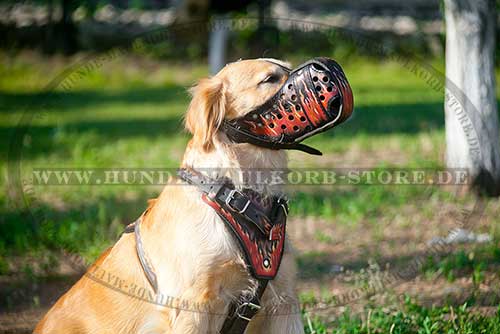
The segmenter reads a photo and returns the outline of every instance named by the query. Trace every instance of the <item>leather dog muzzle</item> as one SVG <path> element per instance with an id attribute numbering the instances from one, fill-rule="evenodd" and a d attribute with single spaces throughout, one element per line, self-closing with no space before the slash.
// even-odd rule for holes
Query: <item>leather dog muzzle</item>
<path id="1" fill-rule="evenodd" d="M 352 91 L 343 71 L 336 62 L 328 58 L 321 57 L 310 60 L 291 72 L 287 80 L 278 92 L 262 105 L 242 117 L 223 121 L 222 129 L 232 142 L 243 143 L 248 143 L 272 149 L 296 149 L 312 154 L 321 155 L 321 152 L 300 142 L 311 136 L 329 129 L 343 122 L 353 113 L 353 98 Z"/>

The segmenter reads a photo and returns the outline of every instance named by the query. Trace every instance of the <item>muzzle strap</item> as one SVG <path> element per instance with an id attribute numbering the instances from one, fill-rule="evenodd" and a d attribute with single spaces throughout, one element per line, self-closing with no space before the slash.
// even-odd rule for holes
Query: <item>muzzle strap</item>
<path id="1" fill-rule="evenodd" d="M 221 129 L 225 132 L 227 136 L 235 142 L 240 143 L 249 143 L 254 145 L 271 149 L 276 150 L 285 149 L 289 149 L 302 151 L 312 155 L 322 155 L 322 152 L 310 146 L 300 143 L 295 142 L 291 143 L 280 142 L 268 140 L 267 138 L 254 136 L 246 132 L 239 129 L 235 126 L 225 120 L 222 125 Z"/>

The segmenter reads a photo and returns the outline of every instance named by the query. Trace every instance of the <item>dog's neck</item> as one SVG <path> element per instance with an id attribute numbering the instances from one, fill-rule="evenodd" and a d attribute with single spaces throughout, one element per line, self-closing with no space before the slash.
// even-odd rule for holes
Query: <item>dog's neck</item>
<path id="1" fill-rule="evenodd" d="M 208 152 L 198 147 L 193 146 L 190 142 L 185 153 L 181 167 L 189 167 L 207 173 L 207 175 L 213 178 L 224 176 L 229 177 L 238 188 L 251 188 L 260 192 L 271 194 L 282 192 L 281 186 L 276 171 L 281 171 L 280 175 L 284 175 L 283 171 L 287 168 L 287 157 L 286 152 L 262 148 L 249 144 L 235 144 L 220 140 L 214 141 L 214 148 Z"/>

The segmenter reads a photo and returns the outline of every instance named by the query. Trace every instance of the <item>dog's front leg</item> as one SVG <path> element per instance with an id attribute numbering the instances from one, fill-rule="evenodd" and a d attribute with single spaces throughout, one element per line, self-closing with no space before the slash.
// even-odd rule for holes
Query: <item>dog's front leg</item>
<path id="1" fill-rule="evenodd" d="M 260 333 L 279 334 L 303 334 L 304 332 L 299 303 L 296 296 L 283 296 L 283 295 L 278 298 L 271 298 L 271 302 L 268 297 L 264 306 L 255 316 L 250 323 L 248 328 L 245 334 L 256 334 Z M 272 284 L 270 284 L 267 289 L 272 288 Z"/>
<path id="2" fill-rule="evenodd" d="M 268 333 L 269 334 L 303 334 L 304 330 L 301 315 L 301 309 L 295 289 L 295 285 L 296 267 L 294 259 L 289 249 L 286 249 L 282 261 L 281 266 L 276 279 L 269 282 L 262 298 L 262 308 L 251 321 L 246 334 Z"/>
<path id="3" fill-rule="evenodd" d="M 180 297 L 176 302 L 172 311 L 174 319 L 173 324 L 173 329 L 172 333 L 201 334 L 210 333 L 217 333 L 217 327 L 223 322 L 224 314 L 225 304 L 221 298 L 215 294 L 213 290 L 205 288 L 201 289 L 197 286 L 193 286 Z"/>

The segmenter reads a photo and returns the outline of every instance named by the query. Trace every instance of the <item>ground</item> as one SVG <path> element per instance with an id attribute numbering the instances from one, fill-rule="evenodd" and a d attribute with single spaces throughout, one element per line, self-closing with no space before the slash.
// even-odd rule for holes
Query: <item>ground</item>
<path id="1" fill-rule="evenodd" d="M 177 167 L 188 137 L 182 130 L 182 115 L 189 100 L 186 89 L 207 72 L 205 66 L 155 61 L 128 55 L 103 64 L 92 72 L 81 74 L 68 91 L 60 87 L 50 94 L 42 93 L 45 86 L 65 68 L 84 56 L 43 58 L 35 53 L 24 52 L 15 56 L 1 54 L 0 73 L 0 132 L 4 140 L 0 143 L 1 159 L 2 185 L 6 191 L 1 194 L 0 259 L 0 333 L 28 333 L 47 309 L 82 274 L 72 260 L 76 254 L 90 262 L 115 240 L 125 225 L 136 218 L 146 207 L 147 199 L 157 196 L 162 186 L 32 186 L 32 168 L 61 167 Z M 299 288 L 307 332 L 323 333 L 500 333 L 499 292 L 500 279 L 499 200 L 493 199 L 479 200 L 465 193 L 463 188 L 428 185 L 393 185 L 371 185 L 289 186 L 291 213 L 288 231 L 295 248 L 299 270 Z M 307 143 L 324 151 L 323 157 L 310 157 L 298 152 L 290 152 L 290 163 L 293 168 L 375 168 L 380 171 L 393 168 L 438 170 L 443 167 L 444 145 L 444 123 L 442 95 L 397 62 L 370 59 L 339 59 L 353 88 L 356 108 L 351 120 L 337 129 L 310 139 Z M 437 237 L 445 237 L 456 228 L 465 228 L 493 237 L 490 242 L 450 244 L 444 252 L 433 252 L 429 242 Z M 375 281 L 392 273 L 405 272 L 414 267 L 407 277 L 382 284 L 372 294 L 368 288 Z M 18 129 L 27 131 L 20 147 L 12 147 Z M 18 170 L 26 183 L 22 191 L 13 178 Z M 442 71 L 442 62 L 438 59 L 431 64 Z M 291 59 L 294 64 L 306 59 Z"/>

